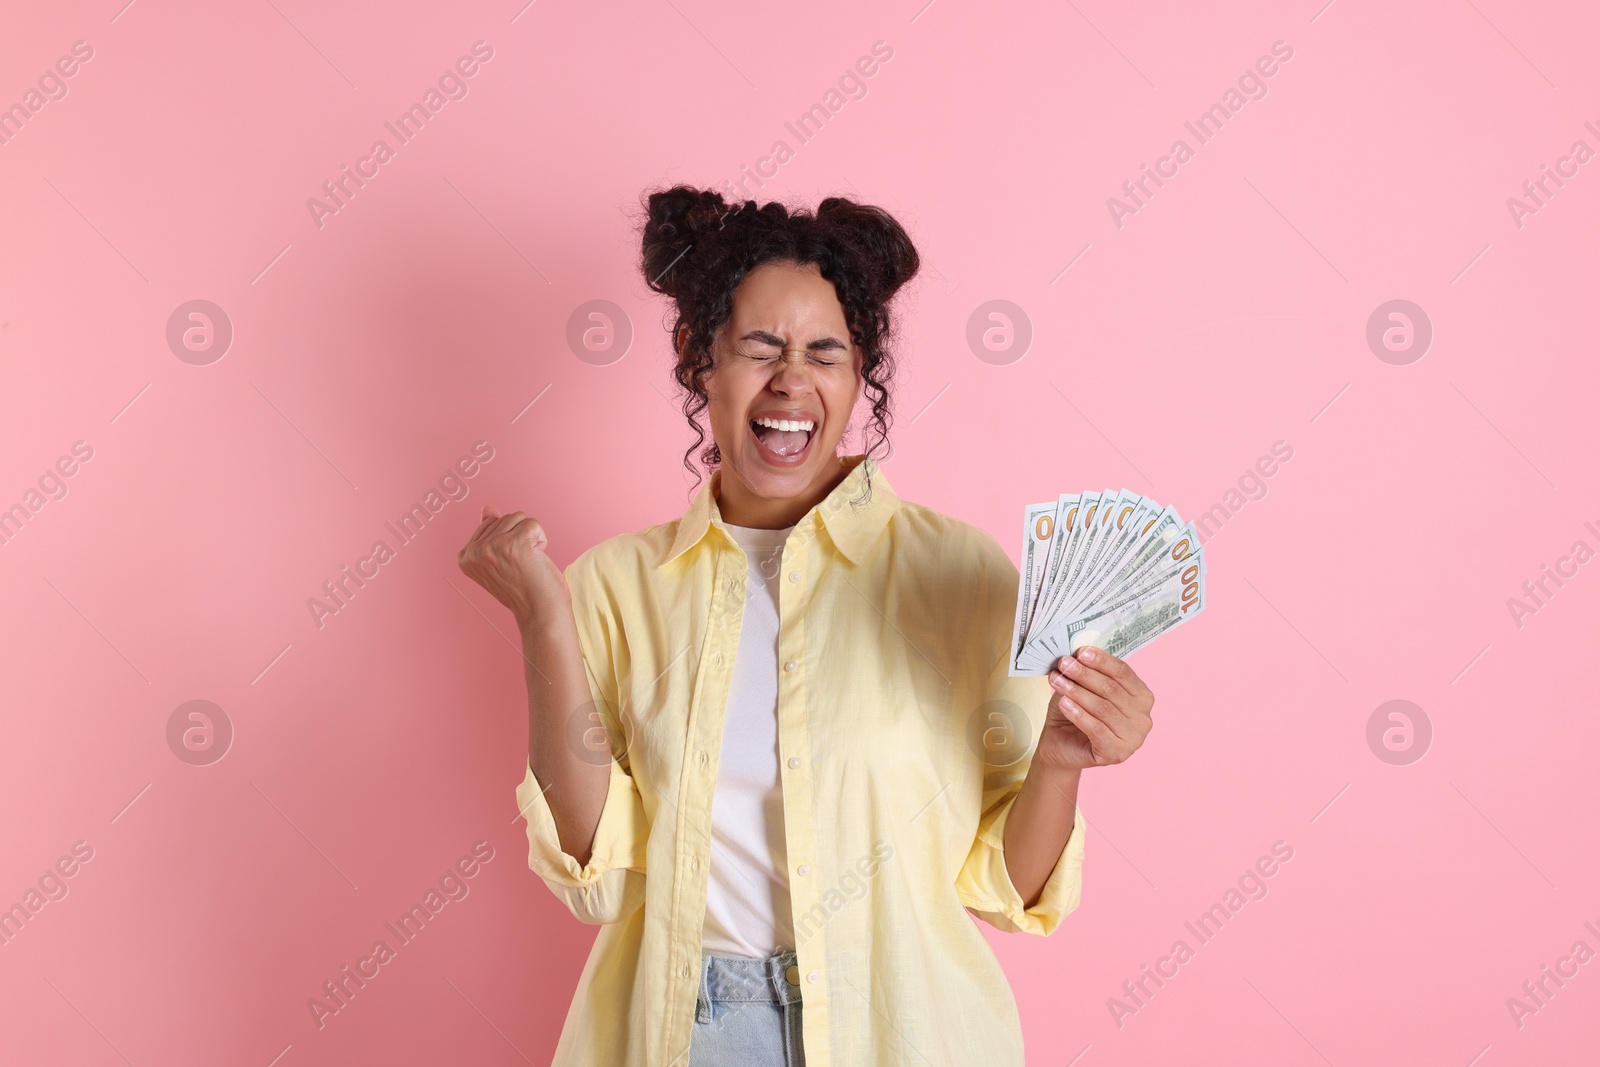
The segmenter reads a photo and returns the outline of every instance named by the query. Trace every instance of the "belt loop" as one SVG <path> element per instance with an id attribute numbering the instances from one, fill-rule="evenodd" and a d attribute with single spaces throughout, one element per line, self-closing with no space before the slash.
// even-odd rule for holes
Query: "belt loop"
<path id="1" fill-rule="evenodd" d="M 780 1010 L 784 1036 L 786 1067 L 804 1067 L 805 1061 L 803 1038 L 803 998 L 799 986 L 788 982 L 786 965 L 798 966 L 797 951 L 787 950 L 779 954 L 776 963 L 779 974 Z"/>
<path id="2" fill-rule="evenodd" d="M 713 1018 L 709 995 L 708 982 L 708 961 L 702 952 L 696 1007 L 696 1023 L 711 1023 Z"/>

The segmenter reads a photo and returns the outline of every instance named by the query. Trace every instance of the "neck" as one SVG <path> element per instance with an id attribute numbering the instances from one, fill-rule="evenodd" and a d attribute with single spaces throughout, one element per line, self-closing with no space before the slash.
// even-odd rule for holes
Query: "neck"
<path id="1" fill-rule="evenodd" d="M 733 525 L 761 529 L 781 529 L 795 525 L 809 511 L 824 500 L 849 474 L 852 469 L 836 458 L 836 462 L 825 469 L 824 476 L 804 493 L 793 497 L 773 498 L 757 496 L 738 478 L 730 478 L 728 469 L 724 467 L 718 480 L 716 499 L 722 520 Z"/>

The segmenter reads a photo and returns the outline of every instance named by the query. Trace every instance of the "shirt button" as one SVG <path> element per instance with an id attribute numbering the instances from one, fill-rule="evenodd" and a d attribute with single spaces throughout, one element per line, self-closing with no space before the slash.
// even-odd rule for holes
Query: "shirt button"
<path id="1" fill-rule="evenodd" d="M 720 652 L 714 653 L 712 659 L 713 663 L 719 666 L 723 664 L 724 658 L 722 654 Z"/>
<path id="2" fill-rule="evenodd" d="M 704 751 L 699 751 L 696 757 L 697 761 L 701 766 L 705 766 L 708 761 L 708 754 Z"/>
<path id="3" fill-rule="evenodd" d="M 696 872 L 699 870 L 700 864 L 698 857 L 691 858 L 691 870 Z"/>
<path id="4" fill-rule="evenodd" d="M 785 663 L 784 667 L 785 671 L 791 672 L 795 670 L 797 665 L 794 660 L 793 662 L 792 660 Z"/>
<path id="5" fill-rule="evenodd" d="M 807 981 L 814 984 L 819 980 L 819 975 L 817 971 L 812 971 L 807 974 Z"/>
<path id="6" fill-rule="evenodd" d="M 690 976 L 691 970 L 689 964 L 685 962 L 681 969 L 681 975 L 686 978 Z"/>
<path id="7" fill-rule="evenodd" d="M 797 582 L 800 580 L 800 576 L 799 572 L 791 572 L 790 577 L 791 582 Z"/>
<path id="8" fill-rule="evenodd" d="M 797 965 L 789 965 L 785 971 L 785 977 L 789 984 L 794 985 L 798 985 L 800 976 Z"/>
<path id="9" fill-rule="evenodd" d="M 806 876 L 810 873 L 810 869 L 808 865 L 802 864 L 797 869 L 797 873 L 801 876 Z"/>
<path id="10" fill-rule="evenodd" d="M 788 761 L 788 766 L 792 769 L 798 769 L 801 764 L 801 760 L 797 757 L 791 757 Z"/>

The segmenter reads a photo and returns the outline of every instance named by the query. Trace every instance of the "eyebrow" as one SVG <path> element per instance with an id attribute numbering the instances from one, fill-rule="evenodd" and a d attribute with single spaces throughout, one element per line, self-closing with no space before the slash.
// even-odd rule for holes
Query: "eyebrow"
<path id="1" fill-rule="evenodd" d="M 782 339 L 764 330 L 754 330 L 743 336 L 742 340 L 751 340 L 781 348 L 784 344 Z M 832 336 L 814 340 L 807 345 L 807 350 L 844 349 L 844 344 Z"/>

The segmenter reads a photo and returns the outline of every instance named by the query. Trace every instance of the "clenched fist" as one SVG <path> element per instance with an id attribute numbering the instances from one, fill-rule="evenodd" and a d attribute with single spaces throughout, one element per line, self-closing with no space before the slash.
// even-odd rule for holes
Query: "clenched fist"
<path id="1" fill-rule="evenodd" d="M 511 610 L 521 629 L 542 628 L 571 619 L 571 596 L 562 572 L 546 553 L 548 538 L 540 523 L 520 510 L 503 516 L 492 506 L 483 507 L 482 522 L 458 555 L 458 564 L 463 572 Z"/>

